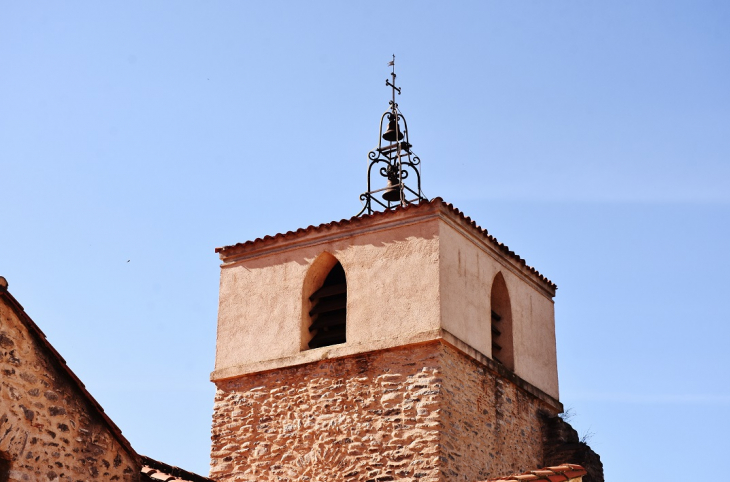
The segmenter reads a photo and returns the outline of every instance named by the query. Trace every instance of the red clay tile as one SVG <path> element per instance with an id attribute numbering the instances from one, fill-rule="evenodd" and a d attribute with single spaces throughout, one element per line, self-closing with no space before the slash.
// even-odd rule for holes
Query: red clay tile
<path id="1" fill-rule="evenodd" d="M 237 248 L 249 248 L 259 244 L 302 235 L 312 232 L 323 231 L 335 228 L 366 222 L 371 219 L 376 219 L 406 211 L 423 209 L 427 206 L 443 206 L 488 240 L 494 244 L 496 248 L 505 253 L 519 263 L 554 290 L 558 288 L 555 284 L 526 263 L 523 259 L 498 240 L 452 204 L 444 202 L 442 198 L 437 197 L 429 201 L 425 201 L 418 204 L 410 204 L 405 207 L 400 207 L 387 211 L 377 211 L 372 214 L 367 214 L 315 226 L 311 225 L 306 228 L 302 228 L 284 233 L 278 233 L 272 236 L 268 235 L 254 240 L 227 246 L 216 248 L 215 253 L 221 253 L 233 251 Z"/>
<path id="2" fill-rule="evenodd" d="M 163 463 L 145 456 L 141 456 L 141 460 L 143 465 L 141 481 L 154 482 L 214 482 L 213 479 L 207 478 L 180 468 Z"/>
<path id="3" fill-rule="evenodd" d="M 554 472 L 550 470 L 542 469 L 537 469 L 539 470 L 535 470 L 531 471 L 531 473 L 540 477 L 541 476 L 549 476 L 554 474 Z"/>
<path id="4" fill-rule="evenodd" d="M 538 469 L 522 474 L 508 476 L 495 479 L 490 479 L 485 482 L 530 481 L 545 480 L 551 482 L 565 482 L 571 479 L 585 475 L 587 473 L 582 466 L 573 464 L 564 464 L 562 465 Z"/>

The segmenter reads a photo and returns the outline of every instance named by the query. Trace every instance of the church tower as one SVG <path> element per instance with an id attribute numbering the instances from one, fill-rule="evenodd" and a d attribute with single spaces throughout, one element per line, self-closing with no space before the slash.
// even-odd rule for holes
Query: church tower
<path id="1" fill-rule="evenodd" d="M 477 481 L 556 463 L 546 460 L 549 421 L 564 410 L 559 400 L 553 300 L 556 286 L 456 208 L 438 198 L 426 201 L 420 189 L 419 159 L 413 154 L 405 121 L 395 102 L 395 72 L 391 73 L 392 103 L 381 119 L 381 144 L 369 154 L 368 191 L 360 197 L 366 205 L 359 216 L 216 249 L 222 259 L 215 369 L 210 378 L 217 385 L 212 432 L 211 477 L 222 482 L 335 480 L 340 481 Z M 369 177 L 375 172 L 388 179 L 386 188 L 372 190 Z M 416 180 L 411 188 L 405 180 Z"/>

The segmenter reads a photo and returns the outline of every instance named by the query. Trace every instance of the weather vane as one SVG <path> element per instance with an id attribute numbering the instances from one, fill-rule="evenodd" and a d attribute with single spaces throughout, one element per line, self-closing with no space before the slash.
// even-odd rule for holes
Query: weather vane
<path id="1" fill-rule="evenodd" d="M 367 191 L 359 196 L 364 205 L 358 215 L 366 214 L 372 214 L 379 206 L 387 210 L 403 207 L 426 200 L 421 189 L 420 159 L 413 152 L 409 140 L 407 123 L 405 118 L 400 111 L 395 99 L 396 92 L 401 96 L 401 88 L 396 86 L 395 54 L 392 60 L 387 65 L 392 67 L 391 80 L 385 79 L 386 86 L 391 88 L 392 98 L 389 102 L 390 108 L 383 113 L 380 120 L 378 147 L 368 152 Z M 373 167 L 379 167 L 376 171 L 379 175 L 387 180 L 386 188 L 372 189 Z M 415 175 L 417 185 L 414 189 L 405 184 L 405 180 L 411 175 Z M 387 126 L 385 131 L 382 130 L 387 116 Z M 388 141 L 388 145 L 383 145 L 383 140 Z M 404 127 L 399 126 L 402 120 Z"/>

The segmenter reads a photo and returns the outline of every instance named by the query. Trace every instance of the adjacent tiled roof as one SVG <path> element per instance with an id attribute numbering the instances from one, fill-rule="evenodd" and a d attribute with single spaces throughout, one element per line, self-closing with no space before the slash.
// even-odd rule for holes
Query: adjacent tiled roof
<path id="1" fill-rule="evenodd" d="M 4 299 L 21 321 L 27 328 L 31 334 L 56 363 L 62 372 L 69 378 L 70 382 L 74 385 L 81 395 L 98 414 L 107 425 L 112 433 L 132 457 L 136 459 L 137 455 L 128 440 L 123 436 L 121 431 L 117 425 L 110 419 L 101 406 L 88 391 L 83 383 L 68 366 L 65 360 L 58 352 L 48 341 L 45 335 L 25 311 L 21 304 L 7 291 L 7 286 L 4 282 L 5 286 L 0 286 L 0 299 Z"/>
<path id="2" fill-rule="evenodd" d="M 142 464 L 141 481 L 170 482 L 174 481 L 181 482 L 216 482 L 211 479 L 174 467 L 144 456 L 139 456 L 114 422 L 110 419 L 101 406 L 88 391 L 83 383 L 68 366 L 65 360 L 49 342 L 42 331 L 24 310 L 22 306 L 7 290 L 7 283 L 4 278 L 0 276 L 0 300 L 4 300 L 8 306 L 12 309 L 31 334 L 46 352 L 50 355 L 57 365 L 81 394 L 84 399 L 88 402 L 108 426 L 110 430 L 125 449 L 134 458 L 140 457 Z"/>
<path id="3" fill-rule="evenodd" d="M 395 209 L 377 212 L 367 215 L 357 216 L 347 219 L 325 223 L 315 226 L 311 225 L 306 228 L 301 228 L 295 231 L 266 236 L 242 243 L 216 248 L 215 252 L 220 253 L 238 248 L 251 248 L 275 241 L 294 238 L 335 228 L 343 227 L 395 215 L 397 213 L 408 211 L 416 212 L 431 207 L 437 207 L 442 206 L 455 215 L 490 242 L 498 249 L 524 267 L 553 289 L 557 289 L 557 285 L 541 274 L 534 268 L 528 265 L 525 260 L 511 250 L 505 244 L 501 243 L 485 229 L 481 227 L 473 220 L 453 205 L 445 202 L 439 196 L 429 201 L 424 201 L 419 204 L 410 204 L 405 207 L 399 207 Z"/>
<path id="4" fill-rule="evenodd" d="M 148 482 L 152 481 L 157 482 L 215 482 L 214 480 L 182 469 L 178 467 L 172 466 L 158 461 L 145 456 L 141 456 L 143 466 L 141 472 L 140 482 Z"/>
<path id="5" fill-rule="evenodd" d="M 515 481 L 539 481 L 562 482 L 568 481 L 586 475 L 587 471 L 582 466 L 573 464 L 562 464 L 562 465 L 543 468 L 520 474 L 512 475 L 495 479 L 490 479 L 486 482 Z"/>

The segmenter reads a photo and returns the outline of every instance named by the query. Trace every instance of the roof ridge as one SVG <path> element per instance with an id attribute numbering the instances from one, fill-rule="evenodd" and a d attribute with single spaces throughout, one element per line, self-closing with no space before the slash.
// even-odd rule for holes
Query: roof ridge
<path id="1" fill-rule="evenodd" d="M 543 275 L 536 269 L 530 265 L 528 265 L 525 259 L 511 250 L 509 248 L 506 244 L 498 241 L 496 237 L 490 234 L 487 229 L 480 226 L 474 220 L 452 204 L 444 201 L 440 198 L 433 198 L 440 200 L 443 205 L 475 229 L 480 232 L 483 236 L 496 245 L 498 249 L 517 261 L 542 281 L 550 285 L 553 289 L 557 289 L 557 285 L 549 279 Z"/>
<path id="2" fill-rule="evenodd" d="M 425 209 L 425 206 L 442 206 L 483 236 L 499 250 L 522 266 L 541 281 L 554 290 L 558 289 L 557 285 L 533 267 L 527 264 L 526 260 L 511 250 L 505 244 L 500 242 L 484 228 L 478 225 L 474 220 L 452 204 L 446 202 L 440 197 L 436 197 L 428 201 L 424 201 L 418 204 L 409 204 L 404 207 L 397 207 L 393 209 L 384 211 L 377 211 L 372 213 L 317 225 L 312 225 L 292 231 L 265 236 L 251 240 L 221 247 L 215 248 L 215 253 L 222 253 L 228 250 L 246 248 L 295 236 L 300 236 L 310 233 L 364 222 L 371 219 L 377 219 L 412 210 Z"/>

